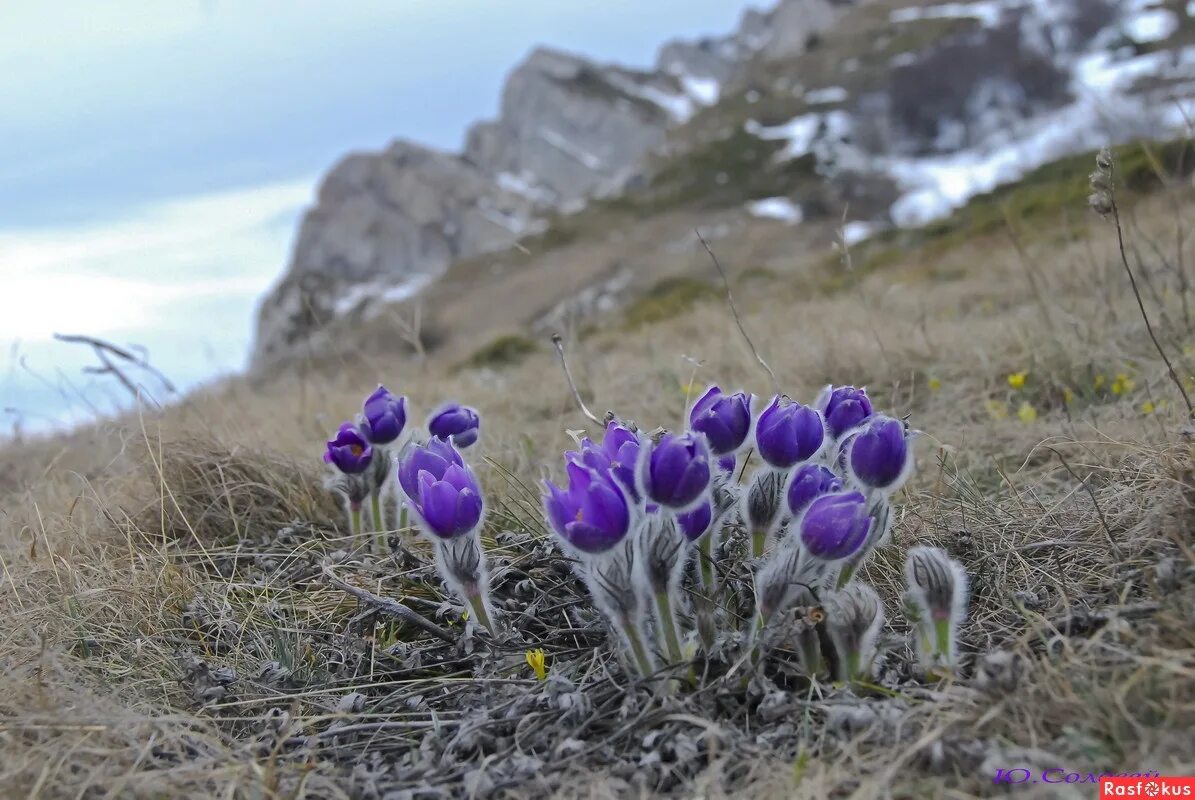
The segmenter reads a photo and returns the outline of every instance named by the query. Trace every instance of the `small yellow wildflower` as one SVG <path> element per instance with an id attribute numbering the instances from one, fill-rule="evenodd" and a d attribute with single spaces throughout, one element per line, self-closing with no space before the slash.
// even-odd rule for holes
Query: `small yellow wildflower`
<path id="1" fill-rule="evenodd" d="M 1131 392 L 1136 383 L 1124 373 L 1120 373 L 1116 377 L 1111 387 L 1111 392 L 1115 395 L 1127 394 Z"/>
<path id="2" fill-rule="evenodd" d="M 1015 390 L 1019 390 L 1024 387 L 1027 379 L 1027 372 L 1018 372 L 1007 375 L 1007 380 L 1010 387 Z"/>
<path id="3" fill-rule="evenodd" d="M 541 649 L 526 650 L 525 658 L 538 680 L 542 681 L 546 680 L 547 673 L 547 669 L 545 661 L 545 652 Z"/>
<path id="4" fill-rule="evenodd" d="M 990 416 L 995 420 L 1000 421 L 1006 419 L 1008 415 L 1007 406 L 1004 402 L 996 400 L 988 400 L 986 403 L 986 408 Z"/>
<path id="5" fill-rule="evenodd" d="M 928 388 L 932 391 L 938 391 L 941 387 L 941 381 L 935 377 L 931 377 L 928 381 Z"/>
<path id="6" fill-rule="evenodd" d="M 1075 396 L 1073 391 L 1068 387 L 1064 387 L 1062 393 L 1063 401 L 1065 405 L 1070 405 L 1074 400 Z"/>
<path id="7" fill-rule="evenodd" d="M 1027 424 L 1034 422 L 1037 418 L 1037 412 L 1033 405 L 1026 401 L 1021 404 L 1017 412 L 1018 417 L 1022 422 Z"/>
<path id="8" fill-rule="evenodd" d="M 1140 409 L 1142 413 L 1148 415 L 1153 413 L 1156 409 L 1155 404 L 1151 401 L 1146 400 L 1143 404 L 1142 402 Z"/>
<path id="9" fill-rule="evenodd" d="M 1094 379 L 1093 383 L 1093 387 L 1095 391 L 1099 391 L 1103 389 L 1106 384 L 1106 376 L 1102 374 L 1097 374 Z"/>

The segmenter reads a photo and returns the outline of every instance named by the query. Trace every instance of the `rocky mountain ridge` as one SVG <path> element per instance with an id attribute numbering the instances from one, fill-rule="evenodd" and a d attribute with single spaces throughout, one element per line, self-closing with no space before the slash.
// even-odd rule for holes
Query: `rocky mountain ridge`
<path id="1" fill-rule="evenodd" d="M 304 216 L 287 272 L 260 305 L 253 366 L 268 364 L 305 340 L 311 330 L 349 311 L 366 297 L 399 299 L 440 274 L 452 261 L 507 248 L 524 236 L 542 231 L 550 214 L 580 210 L 588 197 L 616 195 L 632 180 L 644 156 L 664 146 L 669 129 L 689 119 L 699 107 L 715 102 L 719 89 L 750 56 L 780 57 L 800 52 L 807 40 L 833 22 L 837 12 L 830 0 L 783 0 L 770 12 L 748 11 L 736 33 L 695 42 L 672 42 L 661 47 L 658 70 L 642 71 L 595 63 L 579 56 L 544 47 L 538 48 L 507 76 L 498 117 L 472 125 L 462 153 L 447 153 L 400 140 L 381 153 L 354 153 L 337 164 L 323 181 L 314 207 Z"/>
<path id="2" fill-rule="evenodd" d="M 1065 154 L 1128 138 L 1174 134 L 1195 117 L 1195 6 L 1182 0 L 980 0 L 963 4 L 929 0 L 783 0 L 768 12 L 750 11 L 730 36 L 664 44 L 651 72 L 593 63 L 580 57 L 540 47 L 506 80 L 499 118 L 474 124 L 461 154 L 449 154 L 400 141 L 381 153 L 351 155 L 332 170 L 302 225 L 290 267 L 261 307 L 253 366 L 272 364 L 337 319 L 367 304 L 399 302 L 435 282 L 450 265 L 526 242 L 568 218 L 617 207 L 643 218 L 681 208 L 732 208 L 787 224 L 853 213 L 844 233 L 853 241 L 888 225 L 915 226 L 940 218 L 979 195 Z M 570 297 L 546 297 L 555 310 L 577 307 Z"/>

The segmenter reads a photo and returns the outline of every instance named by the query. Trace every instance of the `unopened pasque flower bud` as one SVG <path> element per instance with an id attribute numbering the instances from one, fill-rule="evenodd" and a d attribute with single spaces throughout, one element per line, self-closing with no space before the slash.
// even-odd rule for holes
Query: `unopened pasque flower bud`
<path id="1" fill-rule="evenodd" d="M 911 549 L 906 557 L 905 574 L 908 585 L 907 598 L 914 608 L 914 617 L 919 628 L 918 649 L 923 665 L 929 668 L 937 666 L 953 669 L 957 666 L 957 631 L 966 617 L 968 594 L 968 577 L 962 565 L 951 559 L 945 551 L 937 547 L 919 546 Z"/>
<path id="2" fill-rule="evenodd" d="M 724 394 L 718 386 L 712 386 L 694 405 L 689 415 L 690 429 L 705 436 L 714 455 L 719 456 L 735 453 L 746 443 L 752 422 L 751 406 L 752 396 L 742 392 L 731 395 Z"/>
<path id="3" fill-rule="evenodd" d="M 774 468 L 786 470 L 819 454 L 824 447 L 826 439 L 825 423 L 820 412 L 813 408 L 802 405 L 782 396 L 776 396 L 759 417 L 756 428 L 756 445 L 762 459 Z"/>
<path id="4" fill-rule="evenodd" d="M 827 628 L 836 649 L 838 678 L 845 681 L 864 680 L 869 677 L 876 655 L 876 642 L 885 617 L 883 604 L 873 587 L 862 583 L 854 583 L 830 596 L 826 604 Z"/>
<path id="5" fill-rule="evenodd" d="M 823 495 L 841 491 L 843 487 L 842 480 L 828 468 L 819 464 L 805 464 L 795 470 L 789 482 L 786 493 L 789 513 L 795 518 L 800 516 L 815 499 Z"/>
<path id="6" fill-rule="evenodd" d="M 806 551 L 815 558 L 825 561 L 837 561 L 848 557 L 855 553 L 865 542 L 873 520 L 868 515 L 865 497 L 860 492 L 840 492 L 822 496 L 812 502 L 798 524 L 800 540 Z"/>
<path id="7" fill-rule="evenodd" d="M 638 472 L 640 491 L 646 499 L 674 511 L 687 511 L 708 495 L 712 476 L 709 448 L 704 438 L 693 434 L 665 434 L 658 443 L 647 442 L 642 447 Z"/>
<path id="8" fill-rule="evenodd" d="M 363 435 L 373 444 L 388 444 L 397 440 L 404 430 L 407 418 L 405 397 L 396 397 L 380 384 L 375 391 L 365 400 L 360 425 Z"/>
<path id="9" fill-rule="evenodd" d="M 861 424 L 873 415 L 873 407 L 865 389 L 852 386 L 831 387 L 827 386 L 815 404 L 817 408 L 823 412 L 830 435 L 835 439 L 839 439 L 844 434 Z"/>
<path id="10" fill-rule="evenodd" d="M 469 447 L 477 441 L 480 430 L 480 416 L 475 409 L 455 403 L 448 403 L 439 408 L 429 416 L 427 423 L 428 432 L 434 437 L 445 440 L 451 439 L 456 446 L 463 449 Z"/>
<path id="11" fill-rule="evenodd" d="M 886 493 L 895 492 L 909 476 L 913 467 L 913 455 L 910 434 L 905 423 L 899 420 L 884 416 L 876 416 L 854 435 L 850 442 L 848 463 L 851 476 L 863 487 Z"/>

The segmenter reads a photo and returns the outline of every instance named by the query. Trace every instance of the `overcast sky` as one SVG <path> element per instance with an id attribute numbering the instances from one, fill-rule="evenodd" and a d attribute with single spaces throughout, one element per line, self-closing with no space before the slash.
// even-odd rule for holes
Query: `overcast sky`
<path id="1" fill-rule="evenodd" d="M 503 76 L 536 44 L 548 44 L 628 65 L 649 66 L 663 40 L 729 32 L 747 6 L 771 3 L 722 0 L 360 0 L 336 4 L 303 0 L 64 0 L 37 2 L 0 2 L 0 338 L 9 356 L 0 377 L 0 429 L 19 416 L 34 428 L 51 419 L 84 420 L 106 386 L 78 374 L 89 355 L 52 341 L 53 332 L 86 333 L 147 347 L 153 362 L 186 386 L 244 364 L 256 300 L 284 267 L 295 224 L 322 172 L 351 149 L 380 149 L 392 138 L 405 137 L 455 150 L 469 122 L 496 114 Z"/>

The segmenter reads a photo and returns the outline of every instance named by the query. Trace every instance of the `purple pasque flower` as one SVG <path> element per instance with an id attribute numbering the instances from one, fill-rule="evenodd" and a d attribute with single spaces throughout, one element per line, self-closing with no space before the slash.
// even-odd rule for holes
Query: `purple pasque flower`
<path id="1" fill-rule="evenodd" d="M 427 428 L 432 437 L 446 440 L 451 437 L 455 445 L 463 449 L 475 443 L 479 437 L 480 417 L 475 409 L 454 402 L 443 405 L 430 415 L 427 421 Z"/>
<path id="2" fill-rule="evenodd" d="M 848 464 L 851 476 L 859 483 L 868 488 L 888 492 L 896 491 L 912 470 L 913 460 L 910 434 L 904 421 L 881 415 L 874 417 L 852 437 L 849 447 Z"/>
<path id="3" fill-rule="evenodd" d="M 387 444 L 397 440 L 405 427 L 407 418 L 406 409 L 406 397 L 396 397 L 380 384 L 375 391 L 365 400 L 360 425 L 361 433 L 373 444 Z"/>
<path id="4" fill-rule="evenodd" d="M 399 465 L 399 482 L 404 493 L 428 532 L 444 540 L 471 533 L 479 526 L 483 509 L 482 493 L 473 472 L 465 463 L 451 442 L 433 438 L 426 445 L 414 444 L 404 453 Z"/>
<path id="5" fill-rule="evenodd" d="M 834 439 L 838 439 L 845 433 L 857 427 L 874 415 L 874 409 L 865 389 L 852 386 L 831 387 L 827 386 L 817 404 L 824 414 L 830 434 Z"/>
<path id="6" fill-rule="evenodd" d="M 616 422 L 608 423 L 601 445 L 597 444 L 587 437 L 582 439 L 580 451 L 569 451 L 565 453 L 566 460 L 573 461 L 600 472 L 609 473 L 624 491 L 631 502 L 637 504 L 641 501 L 635 481 L 635 467 L 638 461 L 640 448 L 640 440 L 637 434 Z"/>
<path id="7" fill-rule="evenodd" d="M 732 476 L 737 466 L 737 457 L 732 454 L 718 457 L 717 462 L 718 469 L 727 476 Z"/>
<path id="8" fill-rule="evenodd" d="M 555 532 L 566 542 L 581 552 L 595 554 L 610 550 L 625 538 L 630 528 L 630 509 L 623 490 L 607 472 L 588 467 L 577 461 L 568 461 L 566 468 L 569 486 L 563 489 L 546 480 L 543 501 L 548 520 Z"/>
<path id="9" fill-rule="evenodd" d="M 742 392 L 727 396 L 717 385 L 710 387 L 695 404 L 690 412 L 689 421 L 691 430 L 705 435 L 712 453 L 717 456 L 731 454 L 739 450 L 747 440 L 752 420 L 751 408 L 752 396 Z"/>
<path id="10" fill-rule="evenodd" d="M 679 527 L 688 542 L 695 542 L 711 529 L 713 520 L 713 508 L 709 499 L 701 502 L 690 511 L 676 514 L 676 519 Z"/>
<path id="11" fill-rule="evenodd" d="M 789 483 L 786 493 L 789 511 L 795 518 L 806 510 L 815 499 L 823 495 L 843 491 L 843 481 L 832 471 L 823 465 L 810 463 L 803 465 L 796 469 Z"/>
<path id="12" fill-rule="evenodd" d="M 690 433 L 679 435 L 666 433 L 657 443 L 647 442 L 641 450 L 638 474 L 642 494 L 648 499 L 674 511 L 688 510 L 708 493 L 712 478 L 709 447 L 704 437 Z"/>
<path id="13" fill-rule="evenodd" d="M 866 499 L 862 493 L 856 491 L 828 494 L 814 499 L 806 511 L 799 524 L 801 541 L 810 555 L 825 561 L 834 561 L 846 558 L 855 553 L 866 541 L 872 522 L 867 512 Z"/>
<path id="14" fill-rule="evenodd" d="M 357 427 L 352 422 L 344 422 L 340 427 L 335 437 L 327 441 L 326 450 L 323 457 L 325 462 L 333 465 L 344 474 L 361 474 L 370 466 L 373 455 L 373 448 Z"/>
<path id="15" fill-rule="evenodd" d="M 756 444 L 761 457 L 771 466 L 781 469 L 788 469 L 817 455 L 823 448 L 826 438 L 824 419 L 819 411 L 778 395 L 760 415 L 756 427 Z"/>

